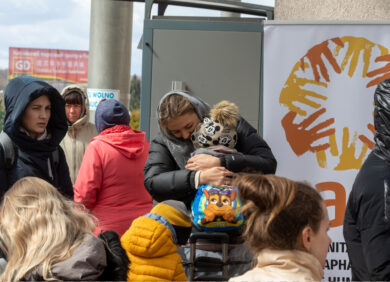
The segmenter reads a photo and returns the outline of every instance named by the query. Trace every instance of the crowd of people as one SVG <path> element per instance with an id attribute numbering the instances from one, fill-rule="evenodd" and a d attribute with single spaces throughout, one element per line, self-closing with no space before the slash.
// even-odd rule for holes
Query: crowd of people
<path id="1" fill-rule="evenodd" d="M 189 279 L 192 252 L 188 242 L 190 235 L 202 231 L 193 224 L 194 198 L 202 188 L 209 185 L 213 189 L 206 191 L 207 205 L 212 206 L 212 220 L 237 222 L 236 213 L 226 217 L 221 213 L 223 207 L 238 205 L 245 222 L 241 227 L 227 230 L 230 262 L 226 279 L 233 281 L 319 281 L 323 278 L 327 252 L 331 241 L 328 235 L 329 217 L 321 195 L 307 183 L 295 181 L 275 175 L 277 162 L 269 145 L 239 113 L 235 103 L 222 101 L 212 108 L 198 97 L 186 91 L 171 91 L 162 97 L 157 109 L 159 132 L 149 143 L 144 132 L 132 129 L 129 125 L 131 116 L 125 105 L 114 99 L 103 100 L 98 104 L 95 115 L 95 125 L 89 122 L 88 97 L 82 87 L 75 85 L 68 86 L 60 93 L 52 86 L 38 78 L 23 76 L 11 80 L 5 90 L 5 108 L 4 129 L 0 136 L 0 277 L 0 281 L 49 280 L 185 281 Z M 375 94 L 375 109 L 376 145 L 357 176 L 348 203 L 344 226 L 344 233 L 352 266 L 352 280 L 390 280 L 390 255 L 380 251 L 389 239 L 390 198 L 388 165 L 390 140 L 390 79 L 379 84 Z M 199 250 L 202 255 L 221 258 L 223 252 L 205 239 Z"/>

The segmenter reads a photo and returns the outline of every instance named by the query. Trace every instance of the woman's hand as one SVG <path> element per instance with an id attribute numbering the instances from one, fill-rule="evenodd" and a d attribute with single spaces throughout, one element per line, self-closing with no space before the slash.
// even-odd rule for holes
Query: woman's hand
<path id="1" fill-rule="evenodd" d="M 232 182 L 233 173 L 223 167 L 213 167 L 203 170 L 201 170 L 199 178 L 199 184 L 206 184 L 217 187 L 226 187 L 231 186 Z"/>
<path id="2" fill-rule="evenodd" d="M 219 158 L 211 155 L 205 154 L 199 154 L 192 157 L 187 161 L 187 165 L 185 167 L 186 169 L 193 170 L 204 170 L 210 168 L 216 167 L 220 167 L 221 163 Z"/>

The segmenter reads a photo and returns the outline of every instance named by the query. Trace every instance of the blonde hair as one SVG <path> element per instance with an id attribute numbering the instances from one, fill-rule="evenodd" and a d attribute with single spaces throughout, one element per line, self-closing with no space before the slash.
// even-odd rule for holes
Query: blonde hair
<path id="1" fill-rule="evenodd" d="M 320 223 L 324 216 L 322 207 L 323 201 L 320 195 L 315 189 L 304 183 L 300 182 L 296 182 L 286 178 L 273 175 L 267 175 L 240 173 L 235 182 L 239 189 L 240 197 L 244 204 L 242 210 L 246 219 L 246 226 L 243 235 L 246 239 L 254 253 L 259 253 L 262 249 L 267 248 L 286 250 L 300 249 L 298 236 L 306 226 L 310 226 L 316 234 L 319 231 Z"/>
<path id="2" fill-rule="evenodd" d="M 168 131 L 167 127 L 167 123 L 171 120 L 183 115 L 187 113 L 195 112 L 195 108 L 193 106 L 187 98 L 181 95 L 177 94 L 171 94 L 164 99 L 161 103 L 159 110 L 159 118 L 161 129 L 164 131 L 165 135 Z"/>
<path id="3" fill-rule="evenodd" d="M 224 126 L 228 128 L 234 129 L 237 125 L 237 121 L 239 117 L 238 112 L 238 108 L 234 103 L 224 100 L 214 105 L 212 109 L 210 111 L 210 118 L 214 120 L 216 120 Z"/>
<path id="4" fill-rule="evenodd" d="M 16 182 L 5 194 L 0 209 L 0 247 L 7 257 L 7 265 L 4 272 L 0 276 L 0 281 L 18 281 L 25 277 L 33 276 L 37 270 L 44 280 L 56 280 L 51 273 L 51 266 L 70 257 L 73 251 L 83 240 L 85 233 L 93 232 L 95 226 L 93 218 L 87 214 L 81 206 L 77 206 L 70 200 L 61 195 L 57 189 L 44 180 L 34 177 L 25 177 Z"/>

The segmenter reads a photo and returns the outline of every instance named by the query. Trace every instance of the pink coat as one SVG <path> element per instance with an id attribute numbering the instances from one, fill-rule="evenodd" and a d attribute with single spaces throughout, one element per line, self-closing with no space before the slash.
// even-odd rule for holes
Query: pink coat
<path id="1" fill-rule="evenodd" d="M 144 187 L 144 166 L 148 156 L 149 142 L 146 140 L 144 132 L 132 130 L 129 126 L 121 125 L 117 125 L 101 132 L 97 137 L 93 138 L 86 150 L 74 188 L 74 201 L 84 204 L 99 221 L 94 233 L 96 235 L 107 230 L 114 230 L 121 236 L 129 227 L 134 219 L 147 213 L 152 209 L 152 199 L 150 195 Z"/>

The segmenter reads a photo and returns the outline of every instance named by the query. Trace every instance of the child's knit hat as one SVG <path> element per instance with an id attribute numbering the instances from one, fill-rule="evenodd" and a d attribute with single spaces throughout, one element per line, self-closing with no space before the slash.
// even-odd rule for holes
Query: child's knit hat
<path id="1" fill-rule="evenodd" d="M 189 210 L 188 210 L 183 202 L 174 200 L 167 200 L 158 204 L 152 209 L 150 213 L 159 215 L 166 219 L 170 224 L 173 227 L 174 231 L 171 230 L 172 235 L 176 244 L 185 245 L 191 233 L 191 214 Z M 169 225 L 166 227 L 169 229 Z"/>
<path id="2" fill-rule="evenodd" d="M 191 139 L 193 143 L 195 149 L 202 148 L 207 148 L 211 146 L 219 145 L 223 145 L 232 149 L 234 149 L 237 142 L 237 122 L 239 117 L 238 112 L 238 107 L 233 103 L 226 101 L 221 101 L 212 108 L 210 112 L 210 118 L 204 118 L 203 122 L 198 125 L 192 134 Z"/>

